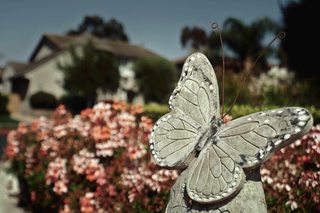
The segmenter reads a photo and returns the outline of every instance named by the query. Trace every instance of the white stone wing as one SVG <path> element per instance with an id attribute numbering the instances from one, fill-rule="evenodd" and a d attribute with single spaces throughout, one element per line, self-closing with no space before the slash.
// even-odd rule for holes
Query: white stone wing
<path id="1" fill-rule="evenodd" d="M 212 67 L 207 58 L 202 53 L 194 53 L 186 59 L 180 79 L 177 86 L 170 98 L 169 103 L 172 112 L 167 114 L 157 121 L 151 136 L 150 145 L 153 158 L 158 165 L 169 168 L 185 168 L 194 157 L 196 145 L 199 139 L 199 130 L 208 128 L 212 119 L 219 118 L 219 100 L 218 87 L 216 77 Z"/>
<path id="2" fill-rule="evenodd" d="M 213 69 L 209 61 L 203 54 L 199 53 L 194 53 L 186 59 L 179 82 L 173 93 L 170 98 L 169 103 L 171 109 L 178 109 L 184 114 L 188 116 L 195 121 L 202 125 L 206 125 L 210 123 L 211 119 L 220 117 L 219 104 L 219 97 L 218 86 L 215 74 Z"/>
<path id="3" fill-rule="evenodd" d="M 196 122 L 191 119 L 187 116 L 177 110 L 173 110 L 173 111 L 161 117 L 156 123 L 152 131 L 150 141 L 150 148 L 152 156 L 155 162 L 160 166 L 168 168 L 176 169 L 181 168 L 185 168 L 193 158 L 195 153 L 195 147 L 198 141 L 198 130 L 201 126 Z"/>
<path id="4" fill-rule="evenodd" d="M 214 203 L 219 202 L 233 195 L 238 192 L 241 188 L 243 184 L 245 175 L 240 165 L 235 162 L 229 154 L 225 151 L 221 149 L 214 144 L 208 143 L 200 153 L 198 157 L 188 168 L 188 177 L 186 187 L 187 193 L 190 198 L 195 201 L 201 203 Z"/>
<path id="5" fill-rule="evenodd" d="M 251 114 L 234 120 L 228 123 L 221 128 L 220 132 L 217 133 L 219 139 L 218 140 L 217 146 L 226 151 L 231 155 L 233 159 L 242 165 L 242 167 L 250 167 L 255 166 L 267 160 L 273 153 L 297 139 L 308 131 L 309 131 L 313 123 L 312 115 L 306 110 L 302 108 L 292 107 L 288 107 Z"/>

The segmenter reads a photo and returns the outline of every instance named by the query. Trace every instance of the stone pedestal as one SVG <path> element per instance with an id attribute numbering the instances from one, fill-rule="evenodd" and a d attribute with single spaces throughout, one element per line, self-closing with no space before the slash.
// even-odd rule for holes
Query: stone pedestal
<path id="1" fill-rule="evenodd" d="M 211 213 L 267 213 L 267 208 L 263 189 L 260 174 L 260 167 L 253 170 L 245 171 L 246 175 L 246 180 L 241 191 L 235 196 L 231 198 L 220 203 L 204 205 L 205 204 L 199 204 L 191 200 L 187 195 L 185 190 L 185 186 L 188 170 L 186 170 L 180 175 L 172 189 L 171 188 L 170 199 L 165 213 L 181 213 L 185 212 L 198 213 L 202 212 Z"/>

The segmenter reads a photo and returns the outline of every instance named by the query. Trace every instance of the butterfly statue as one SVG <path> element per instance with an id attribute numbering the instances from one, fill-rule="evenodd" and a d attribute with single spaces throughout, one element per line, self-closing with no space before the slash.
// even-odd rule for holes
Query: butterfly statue
<path id="1" fill-rule="evenodd" d="M 155 124 L 150 139 L 150 148 L 154 162 L 163 168 L 176 169 L 183 171 L 171 191 L 170 199 L 166 212 L 220 212 L 236 213 L 241 212 L 267 212 L 259 172 L 260 165 L 265 161 L 270 158 L 273 153 L 294 141 L 309 131 L 313 123 L 313 119 L 311 115 L 306 109 L 298 107 L 288 107 L 260 112 L 244 116 L 227 123 L 223 122 L 220 113 L 218 85 L 214 71 L 208 59 L 202 53 L 194 53 L 186 59 L 180 79 L 169 100 L 170 112 L 161 117 Z M 261 205 L 256 203 L 261 201 Z"/>

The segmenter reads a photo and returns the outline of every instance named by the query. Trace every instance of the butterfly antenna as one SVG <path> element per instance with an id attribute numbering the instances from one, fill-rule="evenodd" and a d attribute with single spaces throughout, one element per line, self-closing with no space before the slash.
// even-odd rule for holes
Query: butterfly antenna
<path id="1" fill-rule="evenodd" d="M 286 35 L 285 32 L 281 32 L 271 40 L 268 45 L 264 48 L 263 49 L 259 54 L 248 70 L 252 70 L 255 66 L 261 57 L 263 56 L 267 49 L 269 49 L 272 44 L 278 39 L 284 39 Z M 226 113 L 222 116 L 222 119 L 228 114 L 230 113 L 232 109 L 235 104 L 238 97 L 240 93 L 240 92 L 238 89 L 235 97 L 230 107 Z M 241 86 L 241 88 L 247 79 L 250 73 L 250 71 L 249 71 L 245 73 L 242 79 L 240 84 Z"/>
<path id="2" fill-rule="evenodd" d="M 222 82 L 221 99 L 221 105 L 220 103 L 221 109 L 221 117 L 223 116 L 224 112 L 224 89 L 225 67 L 225 62 L 224 51 L 224 47 L 221 32 L 218 24 L 214 22 L 211 26 L 213 30 L 216 30 L 218 32 L 219 36 L 220 43 L 222 54 Z"/>

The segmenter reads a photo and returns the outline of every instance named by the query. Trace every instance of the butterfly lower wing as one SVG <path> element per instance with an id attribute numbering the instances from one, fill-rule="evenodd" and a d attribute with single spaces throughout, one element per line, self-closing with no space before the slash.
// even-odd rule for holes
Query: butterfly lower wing
<path id="1" fill-rule="evenodd" d="M 173 111 L 165 115 L 158 120 L 155 125 L 151 134 L 150 145 L 152 156 L 156 163 L 160 166 L 170 168 L 183 168 L 187 166 L 195 151 L 195 147 L 197 143 L 198 139 L 198 132 L 199 124 L 195 122 L 188 117 L 176 110 Z"/>
<path id="2" fill-rule="evenodd" d="M 310 130 L 313 122 L 311 114 L 306 110 L 302 108 L 292 107 L 283 108 L 256 113 L 239 118 L 225 125 L 218 134 L 220 140 L 217 144 L 220 148 L 228 151 L 234 158 L 237 162 L 241 163 L 243 167 L 249 167 L 254 166 L 263 162 L 269 158 L 271 154 L 297 139 L 308 131 Z M 237 156 L 241 157 L 240 161 Z"/>
<path id="3" fill-rule="evenodd" d="M 238 192 L 241 188 L 243 184 L 245 175 L 242 169 L 228 154 L 228 153 L 213 144 L 209 144 L 202 150 L 197 159 L 192 165 L 189 169 L 189 174 L 186 186 L 188 196 L 193 200 L 200 203 L 212 203 L 219 202 L 229 197 Z"/>
<path id="4" fill-rule="evenodd" d="M 186 115 L 187 115 L 192 119 L 202 125 L 209 124 L 213 117 L 218 118 L 220 117 L 219 113 L 219 98 L 218 87 L 216 77 L 213 69 L 209 61 L 203 54 L 199 53 L 195 53 L 188 57 L 183 67 L 182 73 L 178 84 L 170 98 L 169 103 L 171 109 L 178 109 Z"/>

